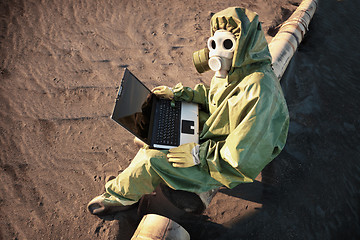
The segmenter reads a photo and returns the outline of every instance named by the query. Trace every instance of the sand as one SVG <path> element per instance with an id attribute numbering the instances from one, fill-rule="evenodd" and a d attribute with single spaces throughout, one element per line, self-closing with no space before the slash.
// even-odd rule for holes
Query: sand
<path id="1" fill-rule="evenodd" d="M 0 239 L 129 239 L 139 220 L 135 210 L 114 217 L 99 218 L 88 213 L 86 207 L 88 201 L 102 192 L 107 177 L 117 174 L 128 166 L 138 149 L 133 143 L 133 137 L 109 118 L 123 69 L 127 67 L 150 88 L 160 85 L 172 86 L 179 82 L 191 87 L 200 82 L 209 84 L 213 73 L 198 74 L 192 64 L 191 53 L 204 47 L 209 36 L 209 21 L 211 14 L 234 5 L 248 8 L 259 13 L 268 42 L 275 35 L 276 29 L 295 9 L 300 0 L 195 1 L 71 1 L 2 0 L 0 4 L 1 29 L 0 68 L 0 141 L 1 147 L 0 168 Z M 288 141 L 284 150 L 254 183 L 241 185 L 232 190 L 221 189 L 205 213 L 184 223 L 193 239 L 354 239 L 360 236 L 359 201 L 360 167 L 359 108 L 359 27 L 356 21 L 360 5 L 350 0 L 323 0 L 310 26 L 310 32 L 294 57 L 282 81 L 282 85 L 290 111 L 291 121 Z M 271 182 L 273 187 L 267 187 L 264 181 Z"/>

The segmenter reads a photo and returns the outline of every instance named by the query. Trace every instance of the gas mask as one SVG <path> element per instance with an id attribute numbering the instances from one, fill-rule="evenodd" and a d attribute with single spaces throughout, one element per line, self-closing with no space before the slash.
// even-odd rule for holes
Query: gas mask
<path id="1" fill-rule="evenodd" d="M 230 32 L 225 30 L 217 30 L 212 37 L 209 38 L 207 44 L 208 48 L 203 49 L 199 51 L 193 53 L 193 61 L 196 68 L 199 73 L 202 73 L 210 69 L 215 71 L 215 77 L 225 78 L 232 65 L 232 60 L 236 44 L 236 39 L 234 35 Z"/>

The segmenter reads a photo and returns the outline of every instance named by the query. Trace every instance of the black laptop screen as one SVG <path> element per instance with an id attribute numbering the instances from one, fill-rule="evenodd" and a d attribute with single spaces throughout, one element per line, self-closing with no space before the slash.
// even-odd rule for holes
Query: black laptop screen
<path id="1" fill-rule="evenodd" d="M 152 99 L 150 90 L 145 86 L 133 75 L 126 69 L 119 89 L 115 107 L 113 112 L 112 119 L 120 124 L 129 131 L 142 140 L 147 143 L 148 141 L 148 132 L 150 119 L 152 104 Z"/>

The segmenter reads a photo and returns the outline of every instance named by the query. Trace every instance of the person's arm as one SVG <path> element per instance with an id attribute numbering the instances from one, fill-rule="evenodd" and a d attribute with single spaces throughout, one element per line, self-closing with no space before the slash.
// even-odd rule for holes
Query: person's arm
<path id="1" fill-rule="evenodd" d="M 178 83 L 173 89 L 174 95 L 174 99 L 177 101 L 181 101 L 192 102 L 200 104 L 202 108 L 208 110 L 208 98 L 209 88 L 202 84 L 198 84 L 192 89 L 189 87 L 185 87 L 180 83 Z"/>
<path id="2" fill-rule="evenodd" d="M 192 102 L 200 104 L 202 108 L 208 111 L 208 96 L 209 88 L 202 84 L 198 84 L 192 89 L 189 87 L 185 87 L 180 83 L 179 83 L 173 88 L 172 88 L 165 86 L 159 86 L 152 89 L 152 92 L 156 95 L 161 98 L 169 99 L 173 99 L 176 101 L 181 101 Z"/>
<path id="3" fill-rule="evenodd" d="M 200 145 L 199 156 L 201 166 L 207 168 L 212 177 L 226 186 L 231 188 L 242 182 L 251 182 L 271 160 L 277 156 L 284 147 L 288 131 L 289 119 L 287 107 L 281 91 L 276 92 L 274 89 L 261 88 L 260 85 L 254 84 L 247 87 L 244 92 L 228 99 L 226 105 L 227 109 L 220 114 L 228 114 L 229 121 L 223 126 L 231 132 L 224 141 L 208 140 Z M 210 134 L 213 129 L 204 129 Z M 216 114 L 212 117 L 217 118 Z"/>

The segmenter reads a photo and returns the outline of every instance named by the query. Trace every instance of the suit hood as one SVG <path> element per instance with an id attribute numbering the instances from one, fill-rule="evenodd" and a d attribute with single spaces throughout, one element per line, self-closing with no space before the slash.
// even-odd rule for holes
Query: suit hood
<path id="1" fill-rule="evenodd" d="M 267 64 L 271 64 L 271 57 L 266 39 L 260 23 L 258 15 L 256 13 L 246 9 L 237 7 L 230 7 L 213 15 L 211 19 L 211 35 L 213 36 L 216 31 L 222 29 L 226 30 L 234 34 L 236 38 L 236 46 L 232 63 L 232 68 L 229 73 L 230 73 L 238 68 L 251 68 L 251 65 L 255 64 L 257 65 L 262 63 Z"/>

